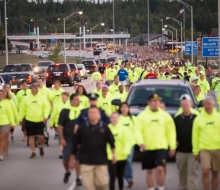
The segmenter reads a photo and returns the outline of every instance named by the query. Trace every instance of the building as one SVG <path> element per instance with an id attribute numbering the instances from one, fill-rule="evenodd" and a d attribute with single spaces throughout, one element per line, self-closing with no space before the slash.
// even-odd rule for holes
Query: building
<path id="1" fill-rule="evenodd" d="M 162 41 L 162 34 L 149 34 L 149 36 L 150 46 L 161 45 Z M 146 44 L 148 44 L 148 34 L 144 33 L 145 34 L 142 34 L 133 38 L 129 39 L 128 42 L 130 44 L 132 44 L 136 45 L 140 42 L 141 36 L 142 36 L 145 43 Z M 165 44 L 169 41 L 173 39 L 172 38 L 173 37 L 166 35 L 168 34 L 163 34 L 163 44 Z M 173 38 L 175 40 L 177 39 Z"/>
<path id="2" fill-rule="evenodd" d="M 210 33 L 209 31 L 208 37 L 218 37 L 218 28 L 211 28 Z"/>

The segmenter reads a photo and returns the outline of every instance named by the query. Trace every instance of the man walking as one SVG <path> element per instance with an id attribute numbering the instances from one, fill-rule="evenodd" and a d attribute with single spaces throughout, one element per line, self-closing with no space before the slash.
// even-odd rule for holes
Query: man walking
<path id="1" fill-rule="evenodd" d="M 64 108 L 61 112 L 59 117 L 58 126 L 58 133 L 60 138 L 60 142 L 63 147 L 63 153 L 62 151 L 63 161 L 63 165 L 66 171 L 64 177 L 64 183 L 68 183 L 69 179 L 69 178 L 71 174 L 69 170 L 69 161 L 73 145 L 72 143 L 73 139 L 74 131 L 74 127 L 77 119 L 81 111 L 82 107 L 78 105 L 80 104 L 79 95 L 77 94 L 72 94 L 70 97 L 70 104 L 69 108 Z M 79 180 L 79 173 L 77 176 L 77 183 Z"/>
<path id="2" fill-rule="evenodd" d="M 180 97 L 181 109 L 182 107 L 183 112 L 174 118 L 176 128 L 177 138 L 177 147 L 176 152 L 177 150 L 176 159 L 177 166 L 179 173 L 179 190 L 198 190 L 198 163 L 194 158 L 194 156 L 192 152 L 192 140 L 191 142 L 192 136 L 193 122 L 197 115 L 192 113 L 191 112 L 192 105 L 191 99 L 189 95 L 185 94 Z"/>
<path id="3" fill-rule="evenodd" d="M 70 161 L 70 167 L 73 168 L 74 166 L 74 162 L 76 155 L 78 145 L 80 146 L 79 159 L 81 166 L 81 172 L 83 183 L 84 190 L 96 190 L 96 188 L 100 190 L 106 190 L 108 185 L 108 160 L 107 156 L 106 143 L 110 144 L 112 150 L 113 158 L 112 162 L 115 163 L 116 161 L 115 148 L 113 135 L 107 125 L 99 119 L 100 117 L 100 111 L 97 107 L 91 106 L 88 111 L 88 120 L 79 125 L 78 130 L 77 128 L 73 143 L 72 155 Z"/>
<path id="4" fill-rule="evenodd" d="M 213 190 L 217 190 L 218 188 L 218 175 L 220 168 L 220 115 L 216 110 L 214 106 L 215 106 L 215 102 L 213 98 L 211 97 L 206 97 L 203 102 L 204 110 L 199 116 L 198 115 L 194 121 L 193 128 L 192 144 L 193 142 L 193 153 L 195 157 L 196 160 L 201 160 L 202 168 L 202 179 L 204 190 L 209 190 L 210 188 L 210 183 L 212 187 L 211 189 Z M 209 174 L 211 170 L 212 175 L 211 180 L 211 184 Z"/>
<path id="5" fill-rule="evenodd" d="M 35 148 L 35 136 L 37 136 L 39 144 L 40 154 L 40 156 L 44 156 L 43 143 L 44 145 L 44 131 L 45 123 L 46 123 L 49 116 L 50 108 L 49 104 L 45 97 L 38 92 L 38 85 L 34 82 L 31 86 L 31 92 L 23 101 L 20 106 L 19 115 L 19 119 L 21 126 L 24 118 L 25 120 L 26 127 L 27 133 L 28 138 L 29 136 L 29 142 L 30 148 L 32 152 L 30 159 L 32 159 L 36 157 Z"/>
<path id="6" fill-rule="evenodd" d="M 168 148 L 170 148 L 169 155 L 171 157 L 175 156 L 176 142 L 176 136 L 175 125 L 173 120 L 171 116 L 165 111 L 159 108 L 161 98 L 157 94 L 153 94 L 148 97 L 148 105 L 144 111 L 137 116 L 137 120 L 139 121 L 139 128 L 141 135 L 143 144 L 140 146 L 143 152 L 142 168 L 147 170 L 147 177 L 146 179 L 148 187 L 148 190 L 154 190 L 154 181 L 153 170 L 155 167 L 155 178 L 158 186 L 158 190 L 165 190 L 165 164 L 166 166 Z"/>
<path id="7" fill-rule="evenodd" d="M 118 74 L 117 75 L 119 76 L 119 80 L 121 84 L 121 85 L 125 86 L 126 85 L 126 81 L 128 77 L 128 72 L 124 69 L 124 65 L 121 65 L 120 68 L 120 70 L 118 70 Z"/>

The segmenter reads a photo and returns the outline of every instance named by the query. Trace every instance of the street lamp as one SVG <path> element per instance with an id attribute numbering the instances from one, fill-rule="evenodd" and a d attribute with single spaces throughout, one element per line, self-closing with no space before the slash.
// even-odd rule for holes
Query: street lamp
<path id="1" fill-rule="evenodd" d="M 166 17 L 167 21 L 168 19 L 172 19 L 181 26 L 181 56 L 183 59 L 183 45 L 182 42 L 183 44 L 182 39 L 182 22 L 179 21 L 174 18 L 170 17 Z"/>
<path id="2" fill-rule="evenodd" d="M 191 62 L 193 62 L 193 6 L 191 6 L 187 4 L 181 0 L 176 0 L 179 2 L 191 12 L 191 45 L 192 51 L 191 58 Z"/>
<path id="3" fill-rule="evenodd" d="M 4 10 L 5 14 L 4 17 L 5 15 L 5 47 L 6 61 L 6 65 L 8 65 L 8 47 L 7 32 L 7 15 L 6 10 L 7 12 L 6 5 L 7 4 L 6 0 L 4 0 L 4 8 L 5 12 Z"/>
<path id="4" fill-rule="evenodd" d="M 92 32 L 96 27 L 100 25 L 103 26 L 106 24 L 104 23 L 100 23 L 96 25 L 90 29 L 91 41 L 91 52 L 92 50 Z"/>
<path id="5" fill-rule="evenodd" d="M 161 42 L 162 48 L 163 46 L 163 19 L 159 20 L 162 22 L 162 29 L 161 27 L 162 31 Z"/>
<path id="6" fill-rule="evenodd" d="M 27 23 L 19 19 L 15 18 L 6 18 L 8 21 L 8 19 L 13 20 L 17 20 L 27 25 L 28 25 L 29 29 L 29 36 L 30 34 L 30 24 Z"/>
<path id="7" fill-rule="evenodd" d="M 166 30 L 172 34 L 172 58 L 173 56 L 173 31 L 170 30 L 166 28 L 167 29 L 163 28 L 163 32 L 164 31 Z"/>
<path id="8" fill-rule="evenodd" d="M 66 44 L 65 29 L 65 25 L 66 21 L 70 19 L 73 15 L 79 13 L 77 14 L 81 14 L 80 15 L 84 13 L 81 11 L 77 12 L 75 12 L 64 18 L 63 17 L 64 31 L 64 63 L 66 63 Z"/>
<path id="9" fill-rule="evenodd" d="M 177 42 L 177 29 L 169 25 L 165 25 L 164 27 L 166 28 L 169 27 L 174 30 L 176 30 L 176 42 Z M 177 53 L 177 59 L 178 57 L 178 51 Z M 177 43 L 176 43 L 176 44 L 177 44 Z"/>
<path id="10" fill-rule="evenodd" d="M 55 28 L 55 34 L 57 34 L 57 27 L 49 23 L 44 20 L 37 20 L 43 22 Z M 56 40 L 56 47 L 57 45 L 57 38 Z"/>
<path id="11" fill-rule="evenodd" d="M 104 38 L 103 34 L 105 34 L 109 31 L 114 32 L 114 30 L 112 29 L 107 29 L 106 31 L 102 33 L 102 45 L 103 43 L 103 38 Z M 103 49 L 102 47 L 102 51 L 103 53 Z"/>

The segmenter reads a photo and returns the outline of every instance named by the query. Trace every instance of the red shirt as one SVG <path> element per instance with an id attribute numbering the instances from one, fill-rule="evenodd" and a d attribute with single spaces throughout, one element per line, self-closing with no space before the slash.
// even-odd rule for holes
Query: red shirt
<path id="1" fill-rule="evenodd" d="M 150 73 L 146 75 L 145 79 L 153 79 L 151 78 L 156 79 L 157 79 L 157 74 L 151 73 Z"/>

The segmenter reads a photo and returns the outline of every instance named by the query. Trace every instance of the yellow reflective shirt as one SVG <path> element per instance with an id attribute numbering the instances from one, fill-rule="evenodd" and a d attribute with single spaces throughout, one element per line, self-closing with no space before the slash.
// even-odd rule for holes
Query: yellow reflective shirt
<path id="1" fill-rule="evenodd" d="M 53 106 L 54 105 L 57 103 L 62 101 L 61 95 L 63 91 L 64 93 L 64 89 L 60 88 L 57 90 L 54 88 L 51 93 L 52 99 Z"/>
<path id="2" fill-rule="evenodd" d="M 98 99 L 97 106 L 98 107 L 104 110 L 108 116 L 110 116 L 114 110 L 114 108 L 111 103 L 111 102 L 114 98 L 113 97 L 110 93 L 107 93 L 107 96 L 105 98 L 102 96 L 101 95 Z"/>

